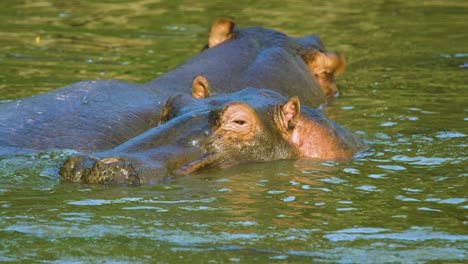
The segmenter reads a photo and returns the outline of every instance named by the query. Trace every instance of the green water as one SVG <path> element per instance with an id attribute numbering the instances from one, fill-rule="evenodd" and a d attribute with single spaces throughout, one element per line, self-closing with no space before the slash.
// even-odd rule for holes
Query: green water
<path id="1" fill-rule="evenodd" d="M 347 163 L 297 161 L 254 164 L 173 179 L 162 185 L 130 188 L 61 183 L 57 176 L 57 167 L 71 152 L 13 155 L 0 158 L 0 262 L 175 263 L 294 263 L 317 262 L 360 263 L 463 263 L 468 260 L 468 187 L 467 183 L 468 87 L 468 2 L 464 1 L 312 1 L 169 1 L 163 0 L 111 1 L 0 1 L 0 100 L 9 100 L 43 92 L 85 79 L 117 79 L 143 83 L 160 76 L 200 50 L 206 42 L 208 28 L 214 18 L 221 16 L 233 16 L 239 27 L 260 26 L 277 29 L 295 37 L 318 33 L 330 50 L 344 52 L 349 65 L 338 81 L 341 95 L 323 110 L 328 117 L 353 130 L 369 143 L 370 149 Z"/>

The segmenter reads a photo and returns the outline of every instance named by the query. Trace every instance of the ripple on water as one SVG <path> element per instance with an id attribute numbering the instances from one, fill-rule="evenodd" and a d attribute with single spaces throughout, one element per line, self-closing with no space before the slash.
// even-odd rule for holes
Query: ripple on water
<path id="1" fill-rule="evenodd" d="M 281 194 L 287 192 L 283 190 L 270 190 L 266 193 L 271 194 Z"/>
<path id="2" fill-rule="evenodd" d="M 420 156 L 410 157 L 403 155 L 396 155 L 392 157 L 392 160 L 396 161 L 400 161 L 415 165 L 425 165 L 430 166 L 437 165 L 441 165 L 446 162 L 451 161 L 451 159 L 449 158 L 429 157 L 424 157 Z"/>
<path id="3" fill-rule="evenodd" d="M 324 178 L 319 180 L 319 181 L 328 183 L 337 184 L 345 183 L 347 181 L 336 177 L 331 177 L 329 178 Z"/>
<path id="4" fill-rule="evenodd" d="M 48 223 L 38 224 L 29 223 L 27 224 L 18 224 L 12 225 L 4 229 L 6 231 L 13 231 L 26 234 L 35 236 L 52 237 L 80 237 L 84 238 L 89 237 L 93 237 L 93 238 L 102 236 L 111 235 L 121 234 L 122 232 L 126 233 L 126 228 L 120 225 L 103 225 L 99 224 L 95 225 L 87 225 L 84 228 L 82 225 L 72 226 L 68 224 L 60 224 L 56 223 L 52 225 Z"/>
<path id="5" fill-rule="evenodd" d="M 468 200 L 465 198 L 448 198 L 450 199 L 446 199 L 438 201 L 438 203 L 449 204 L 458 204 L 466 202 Z"/>
<path id="6" fill-rule="evenodd" d="M 369 174 L 368 176 L 369 178 L 378 179 L 384 179 L 386 175 L 387 174 Z"/>
<path id="7" fill-rule="evenodd" d="M 148 203 L 152 203 L 171 204 L 175 204 L 194 203 L 210 203 L 215 201 L 216 199 L 216 197 L 212 197 L 208 198 L 197 199 L 187 200 L 189 199 L 181 200 L 153 200 L 155 199 L 144 200 L 141 202 Z"/>
<path id="8" fill-rule="evenodd" d="M 425 211 L 438 212 L 442 212 L 442 210 L 438 209 L 431 208 L 427 207 L 420 207 L 415 210 L 421 211 Z"/>
<path id="9" fill-rule="evenodd" d="M 316 190 L 317 190 L 325 192 L 332 192 L 332 190 L 327 188 L 311 188 L 309 189 Z"/>
<path id="10" fill-rule="evenodd" d="M 344 211 L 342 212 L 347 211 L 353 211 L 358 209 L 356 208 L 350 207 L 347 207 L 343 208 L 336 208 L 336 211 Z"/>
<path id="11" fill-rule="evenodd" d="M 374 192 L 376 191 L 381 192 L 381 190 L 378 190 L 376 186 L 368 185 L 364 185 L 354 188 L 356 189 L 368 192 Z"/>
<path id="12" fill-rule="evenodd" d="M 397 195 L 396 197 L 395 195 L 395 199 L 406 202 L 420 202 L 420 200 L 415 198 L 412 198 L 401 195 Z"/>
<path id="13" fill-rule="evenodd" d="M 343 241 L 353 241 L 359 239 L 371 240 L 376 239 L 389 239 L 394 240 L 417 241 L 439 240 L 456 241 L 468 241 L 468 235 L 456 235 L 448 234 L 443 232 L 439 232 L 433 231 L 432 227 L 411 227 L 410 229 L 402 232 L 388 232 L 392 230 L 380 228 L 355 228 L 340 230 L 334 232 L 329 234 L 324 235 L 324 237 L 334 242 Z"/>
<path id="14" fill-rule="evenodd" d="M 231 210 L 230 208 L 222 207 L 217 208 L 213 207 L 203 206 L 183 206 L 178 208 L 183 210 L 190 211 L 226 211 Z"/>
<path id="15" fill-rule="evenodd" d="M 461 53 L 451 54 L 447 54 L 443 53 L 445 54 L 440 54 L 441 57 L 449 59 L 450 58 L 459 58 L 468 57 L 468 53 Z"/>
<path id="16" fill-rule="evenodd" d="M 233 190 L 229 188 L 221 188 L 216 191 L 218 192 L 230 192 Z"/>
<path id="17" fill-rule="evenodd" d="M 358 169 L 352 168 L 346 168 L 342 170 L 346 173 L 353 174 L 360 174 L 360 171 Z"/>
<path id="18" fill-rule="evenodd" d="M 238 221 L 236 222 L 229 222 L 228 225 L 231 226 L 241 226 L 245 227 L 258 225 L 259 224 L 255 221 Z"/>
<path id="19" fill-rule="evenodd" d="M 402 188 L 401 190 L 409 192 L 416 193 L 422 192 L 424 191 L 420 189 L 408 188 Z"/>
<path id="20" fill-rule="evenodd" d="M 136 202 L 147 203 L 173 204 L 196 203 L 210 203 L 216 200 L 216 197 L 200 199 L 186 200 L 158 200 L 150 199 L 146 200 L 141 197 L 124 197 L 126 198 L 112 199 L 87 199 L 75 201 L 70 201 L 67 203 L 71 205 L 86 206 L 97 206 L 111 204 L 116 204 Z M 141 210 L 144 207 L 139 207 Z M 126 209 L 132 208 L 131 206 Z M 137 209 L 138 207 L 134 207 L 133 208 Z"/>
<path id="21" fill-rule="evenodd" d="M 381 139 L 390 139 L 392 138 L 388 135 L 382 132 L 378 132 L 374 134 L 375 137 Z"/>
<path id="22" fill-rule="evenodd" d="M 394 126 L 398 124 L 399 123 L 395 122 L 387 121 L 389 122 L 384 122 L 380 124 L 380 126 L 385 127 L 389 127 Z"/>
<path id="23" fill-rule="evenodd" d="M 88 199 L 76 201 L 72 201 L 68 202 L 68 204 L 73 205 L 82 205 L 92 206 L 110 204 L 119 203 L 134 202 L 142 200 L 144 198 L 132 197 L 125 197 L 127 198 L 122 198 L 110 200 L 102 199 Z"/>
<path id="24" fill-rule="evenodd" d="M 90 221 L 94 216 L 95 215 L 91 213 L 75 212 L 72 212 L 68 213 L 62 213 L 58 215 L 62 217 L 62 219 L 69 221 L 77 221 L 81 222 L 86 221 Z"/>
<path id="25" fill-rule="evenodd" d="M 467 136 L 463 133 L 454 131 L 440 131 L 442 132 L 438 132 L 436 135 L 437 138 L 444 139 L 459 138 Z"/>
<path id="26" fill-rule="evenodd" d="M 297 199 L 296 198 L 295 196 L 288 196 L 284 198 L 283 197 L 282 201 L 287 202 L 291 202 Z"/>
<path id="27" fill-rule="evenodd" d="M 86 205 L 91 206 L 109 204 L 114 203 L 110 200 L 96 199 L 85 199 L 87 200 L 74 201 L 68 202 L 68 204 L 73 205 Z"/>
<path id="28" fill-rule="evenodd" d="M 378 165 L 376 166 L 382 169 L 396 171 L 401 171 L 406 170 L 406 168 L 402 166 L 396 165 Z"/>
<path id="29" fill-rule="evenodd" d="M 170 210 L 159 207 L 151 206 L 134 206 L 130 207 L 124 207 L 121 209 L 128 210 L 151 210 L 157 212 L 167 212 Z"/>

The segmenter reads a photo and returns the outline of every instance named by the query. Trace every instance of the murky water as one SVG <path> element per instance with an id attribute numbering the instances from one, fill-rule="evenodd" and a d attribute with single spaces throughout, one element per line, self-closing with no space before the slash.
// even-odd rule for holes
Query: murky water
<path id="1" fill-rule="evenodd" d="M 312 262 L 369 263 L 462 263 L 468 259 L 468 189 L 467 185 L 468 85 L 468 37 L 466 33 L 468 9 L 467 1 L 368 1 L 358 4 L 352 1 L 240 1 L 223 3 L 210 1 L 107 1 L 97 4 L 92 1 L 45 1 L 0 1 L 0 100 L 8 100 L 35 94 L 86 79 L 108 78 L 139 82 L 148 81 L 164 73 L 199 51 L 206 42 L 208 28 L 214 18 L 227 15 L 235 18 L 239 27 L 258 26 L 273 28 L 295 36 L 318 33 L 330 50 L 342 51 L 348 57 L 348 67 L 338 81 L 342 94 L 323 110 L 329 117 L 355 131 L 368 142 L 370 149 L 351 161 L 344 163 L 298 161 L 248 165 L 173 179 L 164 184 L 137 188 L 112 187 L 61 183 L 57 176 L 57 166 L 70 152 L 20 154 L 3 157 L 0 161 L 0 261 L 77 262 L 212 263 L 289 263 Z"/>

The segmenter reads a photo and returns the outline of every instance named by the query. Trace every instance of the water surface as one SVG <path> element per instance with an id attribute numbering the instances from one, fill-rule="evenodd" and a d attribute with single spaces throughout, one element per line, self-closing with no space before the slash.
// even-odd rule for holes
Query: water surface
<path id="1" fill-rule="evenodd" d="M 330 50 L 344 52 L 349 65 L 338 81 L 341 95 L 324 109 L 326 115 L 354 131 L 369 144 L 370 149 L 346 163 L 299 161 L 286 161 L 240 166 L 221 171 L 208 171 L 192 176 L 174 178 L 163 184 L 138 188 L 114 187 L 62 183 L 57 176 L 58 165 L 73 151 L 31 153 L 3 156 L 0 161 L 0 261 L 74 262 L 199 263 L 291 263 L 314 262 L 363 263 L 461 263 L 468 259 L 467 133 L 468 36 L 466 32 L 468 5 L 465 1 L 371 1 L 358 4 L 352 1 L 239 1 L 235 2 L 142 0 L 136 1 L 67 1 L 1 1 L 0 6 L 0 66 L 0 100 L 6 101 L 32 95 L 85 79 L 116 79 L 143 83 L 163 74 L 199 51 L 205 45 L 209 26 L 215 17 L 233 16 L 239 27 L 260 26 L 277 29 L 293 36 L 319 34 Z"/>

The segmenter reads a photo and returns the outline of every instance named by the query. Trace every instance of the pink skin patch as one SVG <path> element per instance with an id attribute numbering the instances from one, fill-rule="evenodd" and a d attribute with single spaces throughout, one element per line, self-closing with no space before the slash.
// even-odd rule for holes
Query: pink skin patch
<path id="1" fill-rule="evenodd" d="M 328 127 L 309 120 L 302 116 L 300 116 L 291 135 L 291 142 L 296 148 L 301 158 L 308 159 L 333 160 L 335 161 L 344 160 L 351 157 L 354 154 L 343 149 L 340 139 L 336 137 L 335 133 L 332 132 L 333 128 Z"/>

